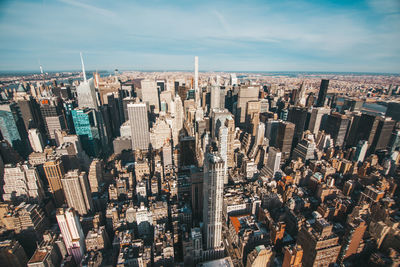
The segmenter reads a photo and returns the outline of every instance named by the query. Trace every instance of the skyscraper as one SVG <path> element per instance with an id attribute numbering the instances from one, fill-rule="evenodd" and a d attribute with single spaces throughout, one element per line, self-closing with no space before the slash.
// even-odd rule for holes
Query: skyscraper
<path id="1" fill-rule="evenodd" d="M 242 125 L 246 123 L 247 102 L 253 100 L 258 100 L 259 92 L 259 88 L 258 86 L 254 86 L 242 85 L 244 86 L 240 86 L 236 110 L 236 115 L 235 117 L 237 121 L 236 122 L 237 125 Z"/>
<path id="2" fill-rule="evenodd" d="M 159 107 L 159 93 L 158 91 L 156 82 L 153 80 L 147 80 L 147 79 L 141 81 L 141 86 L 142 100 L 144 103 L 148 103 L 150 110 L 155 113 L 159 113 L 160 108 Z"/>
<path id="3" fill-rule="evenodd" d="M 215 108 L 221 108 L 220 103 L 220 95 L 221 97 L 220 91 L 220 87 L 217 85 L 212 85 L 210 89 L 210 98 L 211 96 L 210 103 L 210 111 L 214 109 Z"/>
<path id="4" fill-rule="evenodd" d="M 23 157 L 27 156 L 29 153 L 29 146 L 26 141 L 27 141 L 27 133 L 21 116 L 20 115 L 19 109 L 16 103 L 5 103 L 0 105 L 0 130 L 2 135 L 4 139 L 8 141 L 11 146 Z"/>
<path id="5" fill-rule="evenodd" d="M 147 107 L 145 103 L 131 103 L 127 105 L 128 111 L 128 116 L 130 121 L 131 129 L 132 146 L 132 150 L 136 150 L 138 149 L 145 150 L 149 149 L 150 140 L 149 125 L 148 120 Z"/>
<path id="6" fill-rule="evenodd" d="M 348 116 L 337 113 L 333 113 L 329 115 L 328 115 L 326 123 L 324 128 L 326 133 L 331 135 L 331 136 L 335 141 L 335 146 L 337 146 L 342 147 L 344 144 L 348 129 L 350 121 L 347 117 Z"/>
<path id="7" fill-rule="evenodd" d="M 85 252 L 85 237 L 80 223 L 79 216 L 73 208 L 61 208 L 57 210 L 56 217 L 64 242 L 68 254 L 72 256 L 76 262 L 80 263 Z"/>
<path id="8" fill-rule="evenodd" d="M 383 118 L 385 117 L 380 117 L 379 120 L 374 138 L 371 145 L 371 152 L 374 152 L 378 150 L 383 150 L 387 149 L 394 129 L 395 127 L 396 121 L 393 120 L 389 117 Z"/>
<path id="9" fill-rule="evenodd" d="M 368 148 L 368 142 L 364 140 L 360 140 L 360 141 L 357 146 L 354 157 L 354 161 L 359 162 L 363 162 Z"/>
<path id="10" fill-rule="evenodd" d="M 316 107 L 323 107 L 325 103 L 326 98 L 329 84 L 329 80 L 327 79 L 322 79 L 321 82 L 320 88 L 317 101 Z"/>
<path id="11" fill-rule="evenodd" d="M 86 173 L 84 172 L 80 172 L 76 169 L 70 171 L 61 179 L 66 200 L 69 207 L 73 208 L 81 215 L 85 215 L 90 212 L 93 208 L 92 198 L 91 198 L 89 185 Z"/>
<path id="12" fill-rule="evenodd" d="M 64 176 L 64 169 L 63 164 L 60 157 L 55 159 L 44 162 L 43 167 L 50 189 L 51 193 L 52 193 L 55 200 L 56 207 L 61 207 L 65 202 L 64 191 L 63 193 L 61 180 Z"/>
<path id="13" fill-rule="evenodd" d="M 330 113 L 330 109 L 329 108 L 319 107 L 317 108 L 313 108 L 311 111 L 310 119 L 309 123 L 308 128 L 314 135 L 317 135 L 323 121 L 326 120 L 327 115 Z"/>
<path id="14" fill-rule="evenodd" d="M 84 150 L 90 156 L 97 156 L 100 149 L 100 135 L 98 127 L 98 123 L 96 115 L 96 111 L 93 109 L 86 108 L 84 109 L 76 109 L 72 110 L 72 116 L 74 124 L 76 134 L 78 135 L 81 142 Z"/>
<path id="15" fill-rule="evenodd" d="M 44 144 L 45 144 L 43 139 L 42 135 L 38 129 L 34 128 L 28 130 L 28 137 L 32 148 L 34 152 L 43 152 Z"/>
<path id="16" fill-rule="evenodd" d="M 195 56 L 195 63 L 194 80 L 194 84 L 195 94 L 196 100 L 195 98 L 196 104 L 196 106 L 199 107 L 200 105 L 200 95 L 198 81 L 198 56 Z"/>
<path id="17" fill-rule="evenodd" d="M 93 77 L 92 79 L 87 80 L 86 75 L 84 64 L 82 56 L 82 52 L 80 55 L 81 56 L 82 70 L 84 80 L 79 85 L 76 89 L 79 109 L 80 108 L 91 108 L 96 110 L 98 109 L 98 105 L 95 88 L 94 81 Z"/>
<path id="18" fill-rule="evenodd" d="M 270 177 L 274 177 L 276 173 L 280 168 L 280 166 L 282 154 L 279 150 L 279 149 L 273 147 L 269 147 L 268 154 L 267 163 L 261 172 L 263 172 L 261 173 Z"/>
<path id="19" fill-rule="evenodd" d="M 276 136 L 276 142 L 275 147 L 279 148 L 282 153 L 282 160 L 286 160 L 290 157 L 293 140 L 294 136 L 295 128 L 295 124 L 288 122 L 283 121 L 279 121 L 278 128 L 277 127 L 277 131 L 278 132 L 273 135 Z"/>
<path id="20" fill-rule="evenodd" d="M 222 158 L 217 153 L 213 152 L 214 153 L 207 153 L 204 166 L 203 195 L 203 216 L 205 241 L 205 246 L 206 250 L 214 250 L 220 248 L 222 245 L 222 219 L 223 197 L 223 190 L 225 177 L 224 162 Z"/>
<path id="21" fill-rule="evenodd" d="M 218 150 L 222 159 L 224 162 L 224 184 L 227 184 L 228 182 L 228 178 L 227 171 L 228 167 L 227 163 L 228 157 L 228 128 L 224 125 L 219 129 L 218 144 Z"/>
<path id="22" fill-rule="evenodd" d="M 302 138 L 303 132 L 306 126 L 307 116 L 307 108 L 295 107 L 291 107 L 289 111 L 288 117 L 288 121 L 292 122 L 295 126 L 293 141 L 293 144 L 296 145 Z"/>

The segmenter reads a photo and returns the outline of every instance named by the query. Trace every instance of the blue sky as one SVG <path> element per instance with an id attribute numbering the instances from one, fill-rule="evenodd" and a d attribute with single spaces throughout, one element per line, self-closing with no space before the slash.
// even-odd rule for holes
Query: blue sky
<path id="1" fill-rule="evenodd" d="M 45 71 L 80 69 L 79 51 L 83 51 L 87 70 L 97 69 L 172 70 L 193 70 L 193 56 L 198 55 L 200 70 L 302 71 L 347 71 L 400 73 L 400 0 L 307 1 L 299 0 L 264 1 L 258 0 L 225 1 L 153 0 L 132 1 L 88 0 L 0 0 L 0 70 L 38 70 L 40 61 Z"/>

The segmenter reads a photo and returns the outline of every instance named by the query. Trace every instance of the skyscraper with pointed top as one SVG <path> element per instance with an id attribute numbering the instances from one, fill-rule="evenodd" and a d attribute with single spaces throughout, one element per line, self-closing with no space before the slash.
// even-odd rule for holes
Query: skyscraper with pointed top
<path id="1" fill-rule="evenodd" d="M 81 108 L 92 108 L 96 110 L 97 111 L 98 110 L 98 106 L 95 88 L 94 84 L 94 80 L 95 79 L 91 78 L 87 81 L 84 63 L 82 55 L 82 53 L 80 53 L 82 67 L 83 79 L 84 79 L 79 85 L 76 90 L 77 91 L 78 101 L 78 106 Z"/>

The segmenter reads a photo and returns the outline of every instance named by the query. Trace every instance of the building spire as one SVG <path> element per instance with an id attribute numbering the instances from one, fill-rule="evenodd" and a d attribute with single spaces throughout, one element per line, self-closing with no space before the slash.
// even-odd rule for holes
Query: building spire
<path id="1" fill-rule="evenodd" d="M 84 81 L 85 83 L 87 81 L 86 76 L 85 68 L 83 59 L 82 54 L 82 52 L 80 52 L 81 61 L 82 67 L 82 69 Z"/>

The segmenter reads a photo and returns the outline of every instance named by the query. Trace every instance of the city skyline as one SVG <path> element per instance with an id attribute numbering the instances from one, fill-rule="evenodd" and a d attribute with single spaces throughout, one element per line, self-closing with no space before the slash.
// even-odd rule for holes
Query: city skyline
<path id="1" fill-rule="evenodd" d="M 46 1 L 6 1 L 1 4 L 0 19 L 1 38 L 0 71 L 28 71 L 37 70 L 41 64 L 45 71 L 79 69 L 78 52 L 83 51 L 89 69 L 160 70 L 192 70 L 194 54 L 200 57 L 200 70 L 247 71 L 288 71 L 373 72 L 398 73 L 400 68 L 400 50 L 397 45 L 400 39 L 397 29 L 400 24 L 400 5 L 396 0 L 337 2 L 325 1 L 319 4 L 314 1 L 267 3 L 259 1 L 238 2 L 192 3 L 174 1 L 167 4 L 154 1 L 139 3 L 116 2 L 111 4 L 100 1 L 61 0 L 52 2 Z"/>

